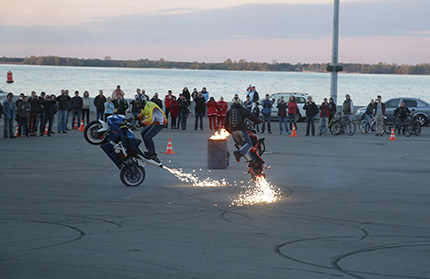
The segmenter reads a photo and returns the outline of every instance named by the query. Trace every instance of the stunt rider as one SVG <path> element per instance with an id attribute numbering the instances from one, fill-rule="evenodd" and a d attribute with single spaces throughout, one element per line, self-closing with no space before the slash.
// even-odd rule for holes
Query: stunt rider
<path id="1" fill-rule="evenodd" d="M 262 120 L 258 118 L 249 111 L 242 106 L 242 103 L 237 94 L 236 93 L 231 103 L 231 108 L 227 111 L 225 119 L 224 124 L 225 129 L 231 134 L 236 144 L 242 146 L 239 150 L 233 152 L 236 159 L 239 163 L 242 156 L 251 164 L 257 163 L 255 158 L 250 152 L 252 145 L 251 139 L 248 134 L 248 130 L 245 122 L 245 118 L 247 118 L 256 124 L 262 123 Z"/>
<path id="2" fill-rule="evenodd" d="M 149 101 L 141 100 L 141 109 L 140 114 L 131 119 L 136 119 L 140 120 L 142 124 L 146 126 L 143 129 L 141 133 L 142 138 L 148 151 L 144 152 L 144 157 L 149 160 L 152 160 L 160 164 L 162 163 L 157 156 L 153 139 L 165 126 L 167 123 L 167 119 L 165 115 L 158 105 L 153 102 Z"/>

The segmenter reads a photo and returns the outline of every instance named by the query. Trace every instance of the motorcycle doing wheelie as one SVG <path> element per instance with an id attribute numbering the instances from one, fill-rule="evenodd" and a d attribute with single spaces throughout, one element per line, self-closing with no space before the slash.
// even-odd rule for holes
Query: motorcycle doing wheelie
<path id="1" fill-rule="evenodd" d="M 100 145 L 103 150 L 120 170 L 120 178 L 123 184 L 130 187 L 138 186 L 144 181 L 146 174 L 144 165 L 148 163 L 157 166 L 162 167 L 162 164 L 154 161 L 145 159 L 143 153 L 139 147 L 142 141 L 138 139 L 136 139 L 130 129 L 132 126 L 130 122 L 126 120 L 124 115 L 112 115 L 107 118 L 107 123 L 104 121 L 99 119 L 88 123 L 84 130 L 84 136 L 87 142 L 93 145 Z"/>
<path id="2" fill-rule="evenodd" d="M 249 122 L 247 126 L 248 127 L 247 132 L 251 140 L 252 146 L 248 154 L 244 156 L 247 161 L 247 167 L 248 171 L 243 174 L 251 174 L 252 180 L 255 181 L 257 177 L 265 178 L 265 170 L 269 168 L 264 161 L 261 156 L 265 151 L 265 141 L 264 143 L 265 138 L 259 138 L 257 133 L 255 130 L 255 124 Z M 237 133 L 233 132 L 232 134 L 233 138 L 236 143 L 235 146 L 238 151 L 244 146 L 244 140 L 243 135 L 240 130 Z"/>

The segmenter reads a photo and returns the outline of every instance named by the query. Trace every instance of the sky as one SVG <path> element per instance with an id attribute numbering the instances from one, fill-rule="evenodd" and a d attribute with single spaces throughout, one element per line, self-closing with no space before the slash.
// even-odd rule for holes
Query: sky
<path id="1" fill-rule="evenodd" d="M 262 62 L 313 63 L 331 62 L 333 23 L 333 0 L 216 0 L 120 0 L 61 0 L 16 0 L 12 1 L 0 0 L 0 56 L 12 57 L 39 56 L 54 56 L 103 59 L 107 55 L 114 59 L 163 59 L 173 61 L 223 62 L 227 59 Z M 390 63 L 407 64 L 430 63 L 430 0 L 340 0 L 340 22 L 339 63 Z"/>

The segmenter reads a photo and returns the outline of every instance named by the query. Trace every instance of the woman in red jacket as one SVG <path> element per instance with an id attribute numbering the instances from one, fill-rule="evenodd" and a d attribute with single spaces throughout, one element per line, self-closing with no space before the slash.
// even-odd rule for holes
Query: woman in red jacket
<path id="1" fill-rule="evenodd" d="M 289 127 L 291 131 L 293 123 L 297 131 L 296 117 L 298 108 L 296 100 L 297 99 L 293 96 L 291 96 L 288 103 L 287 102 L 288 113 Z"/>
<path id="2" fill-rule="evenodd" d="M 209 126 L 210 130 L 216 130 L 217 128 L 216 129 L 217 109 L 217 103 L 216 103 L 214 98 L 212 97 L 211 96 L 209 100 L 206 104 L 207 108 L 208 106 L 207 113 L 209 120 Z"/>
<path id="3" fill-rule="evenodd" d="M 177 126 L 176 121 L 179 114 L 179 104 L 175 96 L 173 96 L 170 102 L 170 106 L 169 110 L 171 115 L 171 129 L 178 129 L 179 127 L 179 122 Z"/>
<path id="4" fill-rule="evenodd" d="M 223 97 L 220 97 L 220 98 L 219 102 L 216 103 L 217 113 L 217 125 L 216 129 L 220 128 L 218 127 L 223 127 L 224 120 L 226 115 L 226 112 L 228 108 L 228 106 L 227 102 L 224 101 Z"/>

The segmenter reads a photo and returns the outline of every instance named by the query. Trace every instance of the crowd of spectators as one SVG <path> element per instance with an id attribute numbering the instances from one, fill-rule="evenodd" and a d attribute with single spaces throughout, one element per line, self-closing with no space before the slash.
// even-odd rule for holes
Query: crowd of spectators
<path id="1" fill-rule="evenodd" d="M 4 138 L 41 136 L 54 134 L 54 119 L 57 118 L 57 133 L 66 133 L 70 130 L 90 122 L 90 107 L 94 105 L 96 112 L 96 119 L 102 119 L 106 121 L 109 115 L 130 113 L 133 118 L 140 113 L 142 100 L 154 102 L 164 111 L 168 121 L 166 127 L 170 126 L 171 129 L 187 130 L 188 115 L 194 113 L 194 130 L 203 130 L 205 116 L 207 116 L 209 130 L 217 130 L 222 127 L 228 106 L 223 97 L 218 100 L 211 96 L 204 86 L 200 92 L 195 88 L 191 93 L 186 86 L 177 97 L 173 94 L 172 90 L 168 90 L 164 99 L 160 99 L 158 93 L 154 93 L 151 99 L 143 89 L 137 89 L 134 98 L 129 102 L 124 98 L 125 94 L 119 84 L 111 95 L 106 97 L 102 89 L 92 101 L 88 91 L 84 91 L 82 98 L 78 90 L 74 92 L 74 96 L 70 98 L 68 90 L 62 90 L 60 95 L 49 95 L 42 91 L 38 97 L 34 90 L 29 97 L 22 93 L 14 100 L 14 95 L 10 92 L 0 108 L 0 117 L 4 116 Z M 297 130 L 296 116 L 299 109 L 296 99 L 293 95 L 286 101 L 282 96 L 277 102 L 268 95 L 260 102 L 259 95 L 255 87 L 250 85 L 244 97 L 243 106 L 255 115 L 263 119 L 263 123 L 255 127 L 258 133 L 264 133 L 267 126 L 267 133 L 272 134 L 271 119 L 272 108 L 276 107 L 279 124 L 279 133 L 290 135 L 293 127 Z M 319 106 L 309 97 L 303 108 L 306 113 L 306 136 L 315 135 L 315 117 L 320 116 L 319 135 L 327 135 L 329 130 L 329 124 L 336 112 L 336 106 L 331 97 L 329 101 L 325 97 Z M 379 96 L 376 102 L 371 101 L 365 114 L 365 118 L 369 121 L 371 117 L 375 116 L 377 121 L 377 128 L 376 135 L 382 135 L 381 125 L 385 111 L 385 106 Z M 347 94 L 341 108 L 344 116 L 351 117 L 354 111 L 353 101 Z M 133 120 L 134 130 L 139 126 L 137 120 Z M 14 119 L 17 125 L 15 130 Z M 190 111 L 193 106 L 195 111 Z"/>

